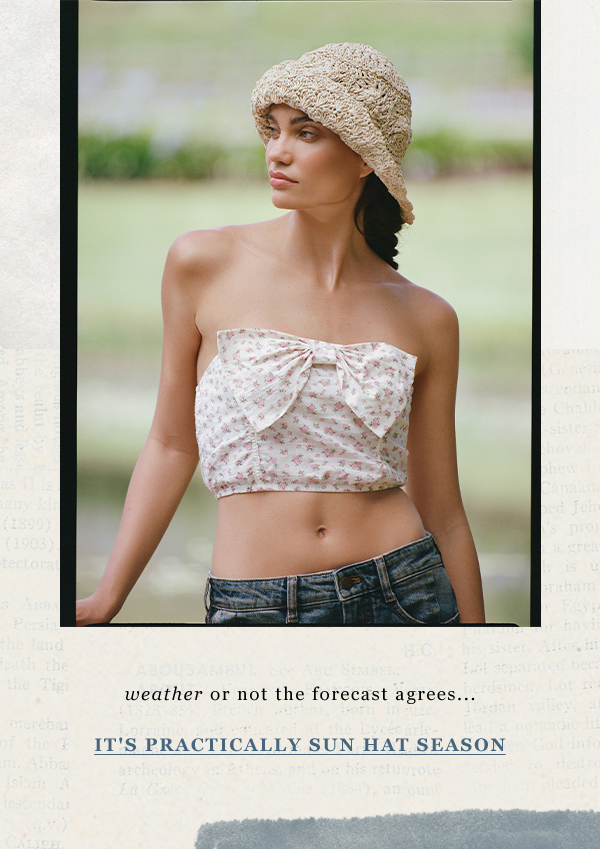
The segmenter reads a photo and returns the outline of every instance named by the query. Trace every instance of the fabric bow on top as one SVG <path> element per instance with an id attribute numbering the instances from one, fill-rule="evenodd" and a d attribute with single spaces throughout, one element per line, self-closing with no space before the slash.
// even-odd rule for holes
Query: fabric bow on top
<path id="1" fill-rule="evenodd" d="M 360 420 L 379 437 L 383 436 L 403 413 L 409 412 L 416 357 L 384 342 L 372 342 L 342 345 L 299 337 L 277 331 L 257 329 L 234 329 L 217 332 L 218 347 L 222 368 L 235 398 L 255 430 L 260 431 L 271 426 L 286 413 L 299 396 L 308 380 L 312 366 L 326 364 L 335 365 L 341 398 Z"/>

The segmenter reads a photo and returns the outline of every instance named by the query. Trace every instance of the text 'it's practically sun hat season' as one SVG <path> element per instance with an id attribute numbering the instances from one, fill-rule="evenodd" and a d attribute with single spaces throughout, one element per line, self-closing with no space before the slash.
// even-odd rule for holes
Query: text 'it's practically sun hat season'
<path id="1" fill-rule="evenodd" d="M 408 201 L 401 168 L 402 161 L 412 137 L 411 126 L 411 97 L 405 82 L 389 59 L 370 46 L 356 43 L 328 44 L 304 54 L 297 60 L 288 60 L 274 66 L 263 75 L 256 85 L 251 100 L 255 124 L 265 146 L 270 138 L 266 117 L 272 105 L 281 103 L 303 112 L 335 133 L 371 167 L 400 205 L 406 223 L 411 224 L 414 219 L 412 204 Z"/>

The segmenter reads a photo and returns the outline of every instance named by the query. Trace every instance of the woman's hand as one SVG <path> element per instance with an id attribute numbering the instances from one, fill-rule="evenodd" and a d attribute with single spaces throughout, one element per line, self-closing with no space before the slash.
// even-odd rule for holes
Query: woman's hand
<path id="1" fill-rule="evenodd" d="M 106 623 L 110 622 L 117 612 L 109 607 L 104 599 L 96 592 L 90 596 L 76 602 L 76 626 L 83 626 Z"/>

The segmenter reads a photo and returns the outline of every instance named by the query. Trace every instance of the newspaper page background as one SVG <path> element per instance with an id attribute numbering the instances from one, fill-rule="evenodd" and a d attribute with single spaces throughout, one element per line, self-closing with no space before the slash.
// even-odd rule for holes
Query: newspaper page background
<path id="1" fill-rule="evenodd" d="M 388 631 L 339 632 L 254 630 L 229 632 L 166 628 L 59 629 L 59 575 L 57 237 L 58 207 L 58 4 L 45 0 L 36 4 L 5 0 L 0 15 L 8 40 L 4 102 L 4 267 L 0 400 L 2 531 L 0 610 L 0 784 L 4 790 L 0 824 L 0 846 L 25 848 L 193 846 L 198 827 L 209 821 L 251 818 L 344 817 L 463 809 L 598 810 L 599 582 L 600 353 L 595 350 L 598 312 L 591 271 L 596 266 L 591 173 L 598 155 L 597 126 L 592 112 L 598 20 L 592 4 L 544 2 L 542 32 L 543 209 L 542 510 L 542 628 L 407 631 L 392 639 Z M 408 738 L 407 748 L 434 739 L 505 740 L 504 752 L 493 757 L 464 757 L 357 754 L 364 740 Z M 176 687 L 193 695 L 180 701 L 125 701 L 125 690 L 156 691 Z M 232 754 L 231 740 L 282 748 L 292 738 L 300 754 Z M 226 753 L 185 756 L 179 740 L 225 739 Z M 159 751 L 162 737 L 180 750 L 160 757 L 100 756 L 129 749 Z M 379 701 L 333 701 L 332 690 L 378 690 Z M 353 738 L 357 753 L 323 757 L 323 751 Z M 436 697 L 408 704 L 408 690 L 432 691 Z"/>

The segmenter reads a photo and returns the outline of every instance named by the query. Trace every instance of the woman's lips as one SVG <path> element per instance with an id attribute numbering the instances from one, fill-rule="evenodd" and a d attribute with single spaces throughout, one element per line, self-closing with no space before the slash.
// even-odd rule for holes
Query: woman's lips
<path id="1" fill-rule="evenodd" d="M 273 171 L 275 172 L 269 172 L 270 183 L 272 187 L 283 187 L 295 184 L 298 182 L 291 179 L 281 172 Z"/>

